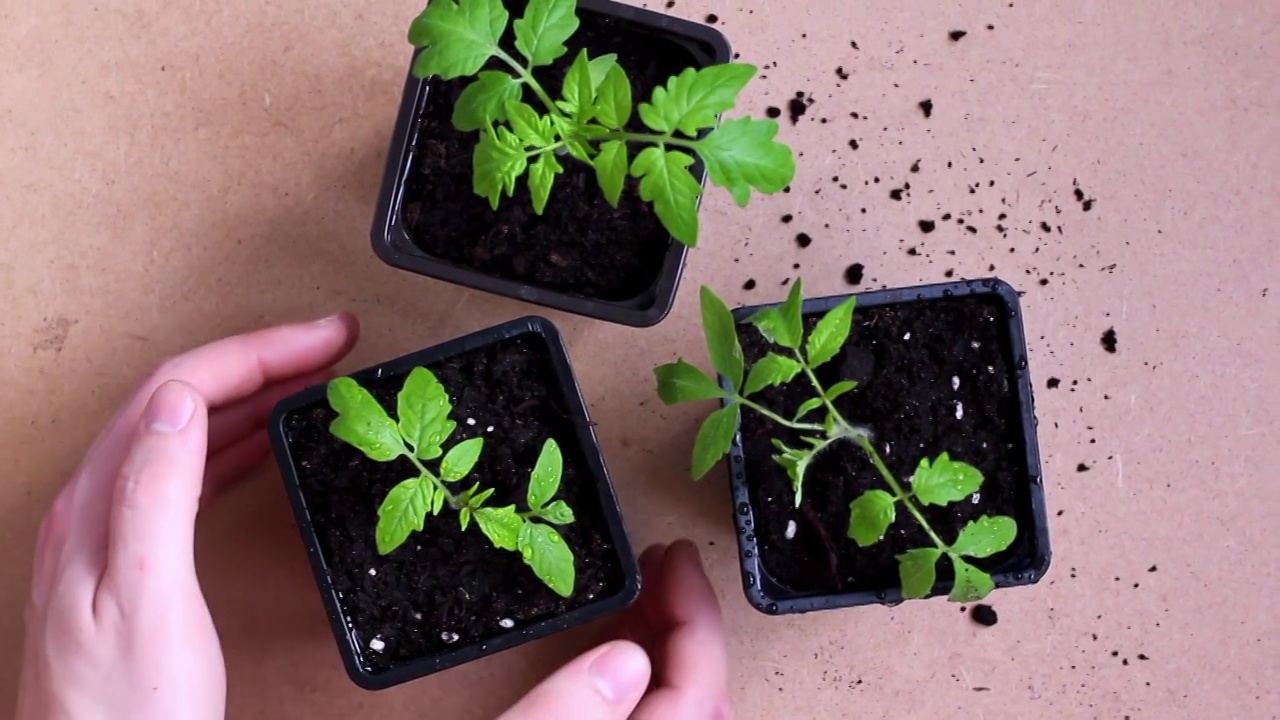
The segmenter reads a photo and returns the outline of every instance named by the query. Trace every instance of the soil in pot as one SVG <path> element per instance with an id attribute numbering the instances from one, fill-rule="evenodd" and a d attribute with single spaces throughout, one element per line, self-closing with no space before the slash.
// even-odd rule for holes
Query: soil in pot
<path id="1" fill-rule="evenodd" d="M 373 673 L 522 628 L 530 623 L 564 613 L 621 589 L 625 580 L 601 508 L 595 482 L 575 435 L 574 420 L 562 405 L 549 350 L 541 336 L 526 334 L 428 365 L 450 394 L 458 427 L 450 444 L 478 436 L 486 438 L 481 458 L 459 491 L 477 482 L 496 491 L 489 505 L 523 504 L 529 474 L 547 437 L 559 442 L 565 459 L 559 498 L 575 510 L 576 522 L 558 529 L 576 556 L 576 586 L 573 596 L 565 600 L 545 586 L 522 561 L 518 553 L 495 549 L 475 525 L 462 532 L 456 514 L 447 507 L 391 554 L 380 557 L 375 548 L 376 511 L 388 491 L 398 482 L 417 473 L 407 460 L 378 463 L 330 435 L 327 428 L 336 415 L 324 401 L 287 416 L 284 429 L 308 511 L 351 631 L 356 637 L 363 665 Z M 392 414 L 403 375 L 360 380 Z"/>
<path id="2" fill-rule="evenodd" d="M 975 501 L 922 509 L 926 517 L 944 541 L 954 540 L 964 525 L 982 515 L 1010 515 L 1019 525 L 1018 539 L 1004 552 L 977 564 L 989 572 L 1029 550 L 1031 522 L 1025 457 L 1005 310 L 998 297 L 957 297 L 938 300 L 857 309 L 850 339 L 837 357 L 817 370 L 825 387 L 845 378 L 859 382 L 858 388 L 837 399 L 836 406 L 851 423 L 867 426 L 891 471 L 905 483 L 923 457 L 933 459 L 943 452 L 979 468 L 986 479 Z M 797 510 L 789 477 L 773 459 L 772 437 L 795 447 L 803 446 L 799 436 L 750 411 L 743 412 L 741 427 L 744 456 L 761 562 L 774 580 L 801 595 L 887 590 L 899 587 L 897 555 L 909 549 L 934 546 L 910 514 L 901 511 L 882 541 L 864 549 L 846 536 L 851 501 L 869 489 L 887 489 L 868 459 L 855 445 L 843 443 L 818 456 L 806 475 L 802 505 Z M 786 385 L 761 391 L 759 401 L 789 418 L 813 393 L 802 377 Z M 752 326 L 740 325 L 739 333 L 748 362 L 756 361 L 771 349 Z M 938 563 L 939 582 L 954 578 L 949 562 Z M 806 333 L 815 325 L 821 313 L 805 317 Z M 788 539 L 788 525 L 794 521 L 794 535 Z"/>
<path id="3" fill-rule="evenodd" d="M 613 208 L 603 198 L 591 167 L 567 157 L 562 163 L 566 171 L 557 179 L 543 216 L 533 213 L 527 182 L 523 177 L 513 198 L 504 198 L 496 211 L 472 190 L 472 155 L 478 134 L 458 132 L 450 122 L 455 101 L 471 78 L 434 83 L 417 126 L 415 154 L 406 179 L 402 209 L 403 224 L 415 244 L 429 255 L 487 275 L 594 299 L 622 302 L 639 296 L 656 281 L 672 240 L 649 206 L 638 195 L 638 181 L 628 177 L 618 208 Z M 592 57 L 613 53 L 631 78 L 634 101 L 647 100 L 656 86 L 698 62 L 684 45 L 662 35 L 579 8 L 580 28 L 566 44 L 570 51 L 551 66 L 536 71 L 542 85 L 555 94 L 578 51 L 585 48 Z M 506 0 L 513 19 L 522 16 L 524 2 Z M 636 115 L 630 124 L 633 131 L 644 132 Z M 513 44 L 513 34 L 509 29 L 503 42 Z"/>

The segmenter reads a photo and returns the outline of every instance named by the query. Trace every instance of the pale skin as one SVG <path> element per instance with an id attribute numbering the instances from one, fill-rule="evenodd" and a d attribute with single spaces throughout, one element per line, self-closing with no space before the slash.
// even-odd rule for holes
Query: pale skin
<path id="1" fill-rule="evenodd" d="M 333 376 L 332 366 L 350 351 L 359 333 L 354 317 L 342 314 L 316 322 L 281 326 L 218 341 L 166 361 L 147 378 L 103 430 L 44 518 L 37 539 L 16 719 L 25 720 L 108 718 L 151 720 L 225 718 L 227 685 L 221 646 L 196 575 L 193 549 L 195 524 L 200 507 L 260 465 L 269 453 L 264 420 L 277 400 Z M 684 541 L 648 548 L 640 558 L 644 589 L 638 602 L 618 619 L 613 638 L 564 665 L 499 717 L 503 720 L 548 720 L 571 717 L 587 720 L 727 720 L 732 717 L 727 690 L 727 661 L 720 609 L 694 544 Z"/>

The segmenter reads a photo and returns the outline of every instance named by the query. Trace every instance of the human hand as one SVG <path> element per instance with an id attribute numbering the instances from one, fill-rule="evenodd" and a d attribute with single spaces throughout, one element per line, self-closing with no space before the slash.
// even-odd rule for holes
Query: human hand
<path id="1" fill-rule="evenodd" d="M 283 326 L 218 341 L 167 361 L 148 378 L 104 429 L 41 523 L 37 540 L 17 712 L 17 720 L 46 720 L 52 718 L 128 718 L 132 720 L 224 718 L 226 705 L 225 670 L 219 642 L 194 569 L 194 525 L 199 506 L 261 463 L 270 451 L 264 422 L 277 400 L 331 376 L 330 366 L 349 352 L 359 331 L 353 317 L 342 315 L 312 323 Z"/>
<path id="2" fill-rule="evenodd" d="M 728 692 L 727 652 L 720 607 L 703 569 L 697 547 L 686 539 L 668 546 L 650 546 L 640 557 L 643 588 L 639 600 L 621 616 L 615 634 L 619 639 L 593 649 L 575 659 L 533 689 L 498 720 L 560 720 L 567 717 L 594 720 L 729 720 L 732 716 Z"/>

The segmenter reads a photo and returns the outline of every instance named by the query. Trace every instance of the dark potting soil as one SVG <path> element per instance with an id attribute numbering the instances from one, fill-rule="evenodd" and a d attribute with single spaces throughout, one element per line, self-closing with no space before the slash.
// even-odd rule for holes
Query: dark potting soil
<path id="1" fill-rule="evenodd" d="M 654 285 L 672 241 L 651 208 L 638 197 L 638 181 L 629 177 L 616 210 L 603 199 L 592 168 L 567 156 L 560 162 L 566 170 L 557 179 L 542 217 L 533 212 L 526 176 L 520 179 L 514 198 L 503 198 L 497 211 L 472 190 L 472 155 L 479 133 L 462 133 L 450 123 L 456 98 L 473 79 L 464 79 L 434 82 L 416 128 L 415 154 L 406 177 L 402 221 L 415 245 L 433 257 L 492 276 L 595 299 L 622 301 L 633 299 Z M 570 51 L 552 65 L 535 71 L 541 84 L 555 96 L 570 65 L 582 47 L 593 57 L 614 53 L 630 78 L 635 101 L 647 100 L 655 87 L 697 62 L 688 49 L 674 40 L 582 10 L 580 28 L 566 44 Z M 505 0 L 513 20 L 523 14 L 520 0 Z M 638 116 L 633 116 L 630 129 L 642 133 Z M 504 38 L 505 45 L 514 45 L 510 26 Z"/>
<path id="2" fill-rule="evenodd" d="M 1005 312 L 997 299 L 968 297 L 856 310 L 852 335 L 838 356 L 816 371 L 826 388 L 843 378 L 858 381 L 859 387 L 836 400 L 837 407 L 851 423 L 868 426 L 890 470 L 906 485 L 922 457 L 935 458 L 943 452 L 977 467 L 986 478 L 975 500 L 922 510 L 944 541 L 954 540 L 965 523 L 985 514 L 1013 516 L 1021 532 L 1011 549 L 977 564 L 988 571 L 1027 551 L 1031 539 L 1025 451 L 1021 433 Z M 810 594 L 889 590 L 900 586 L 895 556 L 909 549 L 933 546 L 927 535 L 902 508 L 883 540 L 865 549 L 846 537 L 850 503 L 868 489 L 887 489 L 869 461 L 856 445 L 839 443 L 816 458 L 806 476 L 801 507 L 796 509 L 790 479 L 773 458 L 772 437 L 794 447 L 805 447 L 798 434 L 747 410 L 740 425 L 761 561 L 773 579 L 797 593 Z M 757 400 L 787 418 L 813 394 L 802 376 L 789 384 L 761 391 Z M 744 325 L 738 328 L 748 362 L 755 362 L 771 349 L 754 328 Z M 938 563 L 939 581 L 954 577 L 948 560 Z M 820 314 L 805 317 L 806 328 L 812 329 Z M 793 539 L 785 538 L 789 522 L 797 523 Z"/>
<path id="3" fill-rule="evenodd" d="M 311 519 L 365 667 L 374 672 L 509 632 L 579 607 L 600 596 L 618 592 L 625 581 L 601 511 L 595 485 L 566 408 L 562 407 L 548 348 L 538 335 L 522 335 L 429 366 L 450 393 L 457 427 L 450 444 L 481 435 L 486 439 L 479 461 L 458 492 L 476 482 L 495 489 L 490 505 L 525 507 L 528 477 L 546 438 L 555 438 L 563 450 L 564 474 L 556 498 L 565 500 L 575 512 L 576 522 L 558 529 L 576 556 L 576 587 L 572 597 L 564 600 L 538 580 L 516 552 L 494 549 L 475 524 L 462 532 L 455 512 L 446 506 L 438 516 L 428 516 L 424 529 L 386 557 L 376 554 L 374 535 L 379 503 L 395 484 L 417 473 L 407 460 L 379 464 L 327 433 L 334 414 L 326 402 L 296 411 L 285 422 L 285 432 Z M 361 381 L 394 416 L 395 398 L 404 376 Z M 376 637 L 384 645 L 379 652 L 369 646 Z M 502 627 L 504 619 L 514 623 L 513 630 Z"/>

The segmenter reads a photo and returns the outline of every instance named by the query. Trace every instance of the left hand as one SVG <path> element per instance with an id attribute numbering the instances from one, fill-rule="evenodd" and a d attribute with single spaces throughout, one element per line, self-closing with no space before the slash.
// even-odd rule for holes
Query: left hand
<path id="1" fill-rule="evenodd" d="M 348 353 L 359 331 L 353 317 L 341 315 L 311 323 L 282 326 L 218 341 L 163 363 L 106 426 L 42 522 L 37 541 L 17 713 L 18 720 L 61 718 L 127 718 L 134 720 L 225 718 L 226 671 L 217 637 L 194 566 L 194 526 L 199 506 L 264 461 L 270 450 L 264 422 L 277 400 L 331 377 L 330 366 Z"/>

